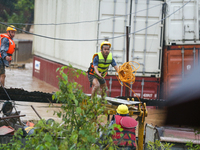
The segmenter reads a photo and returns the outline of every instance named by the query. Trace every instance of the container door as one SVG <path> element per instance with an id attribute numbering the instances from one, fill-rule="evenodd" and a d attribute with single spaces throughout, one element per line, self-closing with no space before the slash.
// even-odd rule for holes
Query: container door
<path id="1" fill-rule="evenodd" d="M 199 40 L 199 12 L 198 14 L 199 9 L 198 4 L 199 6 L 199 1 L 197 0 L 190 0 L 192 1 L 184 0 L 172 0 L 167 2 L 167 10 L 166 16 L 170 15 L 169 19 L 167 16 L 166 23 L 166 45 L 179 44 L 193 44 L 200 43 Z"/>
<path id="2" fill-rule="evenodd" d="M 180 82 L 181 81 L 186 77 L 199 62 L 199 58 L 200 54 L 199 53 L 200 47 L 199 45 L 195 45 L 185 46 L 181 45 L 183 46 L 171 46 L 165 47 L 164 52 L 163 71 L 164 95 L 165 99 L 175 89 Z"/>
<path id="3" fill-rule="evenodd" d="M 162 42 L 163 22 L 161 21 L 163 13 L 163 2 L 159 1 L 147 0 L 100 0 L 99 20 L 100 20 L 98 27 L 98 39 L 107 39 L 111 42 L 112 46 L 111 51 L 118 65 L 122 65 L 126 60 L 126 26 L 130 25 L 131 29 L 129 49 L 129 61 L 135 61 L 139 62 L 141 66 L 138 72 L 137 76 L 151 77 L 152 76 L 156 77 L 160 77 L 160 64 L 161 60 L 160 58 L 161 54 Z M 103 40 L 97 40 L 97 47 L 96 51 L 98 52 L 100 51 L 99 46 Z M 110 76 L 114 74 L 114 71 L 112 67 L 110 67 L 109 72 Z"/>

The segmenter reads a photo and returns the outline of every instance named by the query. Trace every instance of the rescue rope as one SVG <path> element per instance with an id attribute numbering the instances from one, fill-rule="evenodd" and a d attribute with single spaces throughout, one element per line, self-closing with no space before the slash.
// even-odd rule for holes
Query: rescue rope
<path id="1" fill-rule="evenodd" d="M 140 68 L 140 64 L 138 62 L 132 61 L 130 61 L 125 63 L 121 66 L 119 66 L 118 74 L 117 78 L 119 82 L 121 85 L 121 86 L 125 85 L 127 87 L 135 94 L 139 101 L 140 102 L 141 102 L 140 98 L 138 96 L 131 88 L 128 84 L 134 84 L 135 82 L 135 74 L 136 74 L 138 69 Z M 137 68 L 132 64 L 135 63 L 139 66 Z M 144 114 L 143 112 L 142 123 L 144 120 L 145 112 Z M 142 103 L 143 109 L 144 112 L 144 106 Z"/>
<path id="2" fill-rule="evenodd" d="M 135 74 L 136 74 L 138 69 L 139 69 L 140 65 L 138 62 L 132 61 L 130 61 L 125 63 L 121 66 L 119 66 L 118 75 L 118 80 L 122 81 L 124 85 L 125 84 L 127 87 L 127 84 L 125 83 L 131 84 L 133 84 L 135 81 Z M 138 68 L 137 69 L 133 64 L 133 63 L 137 63 L 138 64 Z M 121 83 L 121 82 L 119 83 L 123 86 Z"/>

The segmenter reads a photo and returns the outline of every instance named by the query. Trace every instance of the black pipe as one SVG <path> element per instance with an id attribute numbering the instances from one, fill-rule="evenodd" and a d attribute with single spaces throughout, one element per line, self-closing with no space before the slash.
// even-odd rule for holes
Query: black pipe
<path id="1" fill-rule="evenodd" d="M 127 50 L 126 53 L 127 51 L 126 56 L 126 60 L 128 63 L 129 59 L 129 28 L 127 25 L 126 30 L 126 46 Z M 125 96 L 128 97 L 129 97 L 129 89 L 127 86 L 125 89 Z M 130 85 L 128 84 L 127 84 L 128 86 Z"/>

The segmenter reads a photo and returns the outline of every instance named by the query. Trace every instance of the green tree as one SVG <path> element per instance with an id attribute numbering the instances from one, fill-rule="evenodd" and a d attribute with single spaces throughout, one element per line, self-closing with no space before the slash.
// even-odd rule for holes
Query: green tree
<path id="1" fill-rule="evenodd" d="M 1 21 L 6 21 L 7 19 L 7 17 L 4 11 L 6 11 L 9 15 L 13 15 L 12 14 L 15 10 L 15 5 L 17 2 L 17 0 L 1 0 L 0 5 L 0 16 L 1 20 L 0 18 Z"/>
<path id="2" fill-rule="evenodd" d="M 18 18 L 18 20 L 23 20 L 24 17 L 24 21 L 21 23 L 33 23 L 34 19 L 34 0 L 17 0 L 19 1 L 15 4 L 16 10 L 17 11 L 19 12 L 15 14 L 17 14 L 18 15 L 13 14 L 12 16 L 13 20 L 14 18 Z M 25 30 L 28 31 L 30 30 L 31 25 L 26 25 L 26 26 Z"/>
<path id="3" fill-rule="evenodd" d="M 2 8 L 6 8 L 1 10 L 2 12 L 1 16 L 0 17 L 0 21 L 2 21 L 6 22 L 10 24 L 17 23 L 33 23 L 34 19 L 34 0 L 13 0 L 15 1 L 10 1 L 4 2 L 3 6 L 7 6 Z M 25 30 L 28 31 L 30 30 L 31 25 L 27 25 L 17 24 L 16 27 L 21 28 L 25 27 Z M 13 11 L 8 11 L 11 10 Z"/>

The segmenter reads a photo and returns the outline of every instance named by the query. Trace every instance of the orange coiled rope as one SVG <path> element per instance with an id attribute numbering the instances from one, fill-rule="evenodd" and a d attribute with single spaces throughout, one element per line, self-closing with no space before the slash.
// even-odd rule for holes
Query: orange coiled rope
<path id="1" fill-rule="evenodd" d="M 135 74 L 136 74 L 138 69 L 139 69 L 140 65 L 138 62 L 132 61 L 130 61 L 125 63 L 121 66 L 119 66 L 118 75 L 118 80 L 121 81 L 120 84 L 123 86 L 121 83 L 122 82 L 127 86 L 127 84 L 125 83 L 132 84 L 135 82 Z M 133 64 L 134 63 L 138 64 L 138 68 L 136 68 Z"/>
<path id="2" fill-rule="evenodd" d="M 133 84 L 135 81 L 135 73 L 136 75 L 138 68 L 139 70 L 140 64 L 138 62 L 132 61 L 130 61 L 125 63 L 121 66 L 119 66 L 118 75 L 117 77 L 119 82 L 122 86 L 124 85 L 130 89 L 136 96 L 140 102 L 141 102 L 139 97 L 137 95 L 130 87 L 128 84 Z M 132 64 L 135 63 L 139 66 L 137 68 Z M 144 119 L 144 112 L 143 115 L 142 122 Z M 142 104 L 143 108 L 145 107 Z"/>

